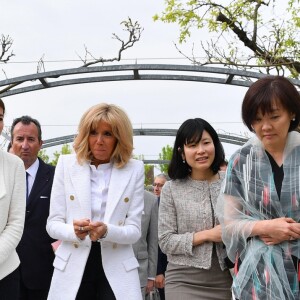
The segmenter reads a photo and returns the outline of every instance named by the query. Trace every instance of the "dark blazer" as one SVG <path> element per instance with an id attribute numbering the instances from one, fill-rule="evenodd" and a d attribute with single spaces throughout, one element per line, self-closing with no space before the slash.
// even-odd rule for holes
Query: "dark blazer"
<path id="1" fill-rule="evenodd" d="M 168 262 L 167 257 L 167 255 L 162 252 L 159 246 L 158 247 L 158 256 L 157 271 L 157 275 L 163 274 L 164 276 L 165 274 L 165 273 L 167 266 Z"/>
<path id="2" fill-rule="evenodd" d="M 168 262 L 167 257 L 167 255 L 162 252 L 159 246 L 158 247 L 158 253 L 157 270 L 157 275 L 161 275 L 161 274 L 165 275 L 165 273 L 167 266 Z M 158 197 L 158 205 L 160 202 L 160 197 Z"/>
<path id="3" fill-rule="evenodd" d="M 52 166 L 45 163 L 39 158 L 39 166 L 33 186 L 28 199 L 28 203 L 26 207 L 26 212 L 24 230 L 23 235 L 17 249 L 21 264 L 20 263 L 21 278 L 25 286 L 30 289 L 48 289 L 52 278 L 54 254 L 51 245 L 55 240 L 49 236 L 46 230 L 46 223 L 49 213 L 50 199 L 51 191 L 55 168 Z"/>

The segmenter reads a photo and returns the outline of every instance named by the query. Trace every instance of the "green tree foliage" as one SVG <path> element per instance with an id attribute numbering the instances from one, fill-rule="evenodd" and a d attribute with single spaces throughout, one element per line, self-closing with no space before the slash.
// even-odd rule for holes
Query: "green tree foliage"
<path id="1" fill-rule="evenodd" d="M 46 163 L 48 163 L 54 166 L 58 165 L 57 164 L 58 159 L 61 154 L 71 154 L 72 152 L 72 150 L 69 144 L 64 144 L 66 145 L 63 145 L 60 151 L 53 152 L 54 158 L 51 162 L 49 156 L 46 151 L 46 149 L 41 149 L 38 154 L 39 157 Z"/>
<path id="2" fill-rule="evenodd" d="M 41 149 L 38 154 L 38 158 L 39 156 L 45 163 L 49 163 L 49 157 L 46 152 L 46 149 Z"/>
<path id="3" fill-rule="evenodd" d="M 173 147 L 169 146 L 171 145 L 166 145 L 166 146 L 162 148 L 162 152 L 160 153 L 159 154 L 159 159 L 162 160 L 166 160 L 170 161 L 172 157 Z M 160 168 L 161 173 L 163 173 L 167 174 L 168 172 L 168 168 L 169 164 L 162 164 L 161 163 Z"/>
<path id="4" fill-rule="evenodd" d="M 159 15 L 154 16 L 154 20 L 160 20 L 167 23 L 178 23 L 180 30 L 179 43 L 183 42 L 190 38 L 194 30 L 206 30 L 210 31 L 211 41 L 201 41 L 201 55 L 206 55 L 203 59 L 195 57 L 194 49 L 191 57 L 183 54 L 195 64 L 204 65 L 221 64 L 228 67 L 247 70 L 254 69 L 267 74 L 277 74 L 300 79 L 300 0 L 294 0 L 200 0 L 165 0 L 165 10 Z"/>
<path id="5" fill-rule="evenodd" d="M 154 165 L 149 164 L 145 164 L 144 166 L 145 172 L 145 186 L 149 186 L 152 185 L 152 184 L 154 180 Z"/>
<path id="6" fill-rule="evenodd" d="M 145 178 L 144 185 L 147 186 L 152 185 L 154 177 L 154 165 L 146 164 L 144 166 L 144 170 Z M 133 157 L 138 160 L 144 160 L 144 155 L 134 155 Z"/>
<path id="7" fill-rule="evenodd" d="M 51 165 L 56 166 L 60 155 L 63 154 L 71 154 L 72 152 L 72 150 L 69 144 L 65 144 L 61 147 L 63 148 L 59 151 L 54 152 L 54 158 L 50 163 Z"/>

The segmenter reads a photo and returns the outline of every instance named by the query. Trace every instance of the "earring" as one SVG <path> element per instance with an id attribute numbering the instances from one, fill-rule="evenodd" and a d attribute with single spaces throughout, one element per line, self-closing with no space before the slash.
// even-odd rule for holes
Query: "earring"
<path id="1" fill-rule="evenodd" d="M 291 120 L 294 121 L 295 121 L 295 117 Z"/>
<path id="2" fill-rule="evenodd" d="M 182 163 L 183 161 L 183 164 L 185 164 L 185 160 L 183 159 Z"/>

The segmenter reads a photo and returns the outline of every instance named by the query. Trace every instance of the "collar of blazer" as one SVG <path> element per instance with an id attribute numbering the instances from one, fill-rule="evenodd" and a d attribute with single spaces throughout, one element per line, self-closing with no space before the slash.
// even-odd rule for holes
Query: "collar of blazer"
<path id="1" fill-rule="evenodd" d="M 108 191 L 108 196 L 106 205 L 106 209 L 104 218 L 104 222 L 108 222 L 116 206 L 120 200 L 130 180 L 133 173 L 133 168 L 130 168 L 127 163 L 123 168 L 119 169 L 113 166 L 110 179 Z M 75 164 L 73 164 L 70 175 L 73 186 L 78 198 L 81 205 L 83 215 L 87 216 L 89 219 L 91 216 L 91 200 L 90 202 L 91 192 L 90 169 L 89 163 L 85 163 L 81 165 L 79 165 L 76 160 Z"/>
<path id="2" fill-rule="evenodd" d="M 4 167 L 4 160 L 2 151 L 0 149 L 0 199 L 5 196 L 6 192 L 6 190 L 4 180 L 5 176 Z"/>

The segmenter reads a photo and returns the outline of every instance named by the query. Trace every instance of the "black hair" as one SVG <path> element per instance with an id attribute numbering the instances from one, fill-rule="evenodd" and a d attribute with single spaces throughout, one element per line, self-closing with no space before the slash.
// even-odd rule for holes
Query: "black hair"
<path id="1" fill-rule="evenodd" d="M 15 119 L 14 120 L 11 126 L 11 139 L 13 142 L 13 132 L 16 125 L 16 124 L 20 122 L 25 125 L 29 125 L 30 123 L 34 123 L 36 125 L 38 132 L 38 139 L 41 143 L 42 137 L 42 135 L 41 126 L 38 120 L 35 119 L 29 116 L 23 116 Z"/>
<path id="2" fill-rule="evenodd" d="M 259 109 L 263 115 L 266 113 L 272 113 L 274 101 L 281 103 L 282 107 L 286 109 L 290 113 L 295 114 L 295 120 L 292 120 L 290 124 L 289 131 L 295 130 L 299 126 L 300 118 L 300 95 L 295 86 L 291 83 L 289 79 L 281 76 L 267 76 L 258 80 L 252 84 L 246 93 L 243 100 L 242 107 L 242 118 L 244 123 L 250 131 L 254 131 L 251 126 L 256 118 Z"/>
<path id="3" fill-rule="evenodd" d="M 0 106 L 3 110 L 3 114 L 5 114 L 5 105 L 2 99 L 0 99 Z"/>
<path id="4" fill-rule="evenodd" d="M 211 125 L 206 121 L 200 118 L 186 120 L 180 127 L 177 132 L 172 155 L 168 170 L 168 174 L 171 179 L 183 179 L 187 177 L 191 172 L 190 168 L 188 164 L 183 162 L 182 156 L 182 152 L 184 148 L 184 145 L 191 143 L 198 143 L 202 137 L 203 131 L 206 131 L 212 138 L 215 149 L 215 157 L 213 162 L 210 167 L 214 174 L 218 172 L 220 165 L 224 162 L 225 158 L 224 150 L 217 133 Z"/>

